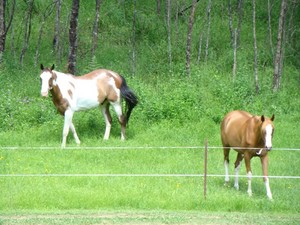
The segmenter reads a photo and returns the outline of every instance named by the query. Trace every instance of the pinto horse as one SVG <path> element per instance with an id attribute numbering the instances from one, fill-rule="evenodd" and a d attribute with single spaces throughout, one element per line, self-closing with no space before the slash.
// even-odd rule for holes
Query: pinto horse
<path id="1" fill-rule="evenodd" d="M 274 127 L 273 123 L 274 119 L 274 113 L 270 119 L 262 115 L 263 116 L 254 116 L 247 112 L 237 110 L 229 113 L 225 116 L 221 124 L 221 137 L 224 153 L 225 179 L 225 184 L 228 184 L 229 180 L 228 170 L 229 160 L 229 153 L 231 148 L 238 152 L 235 164 L 235 181 L 234 186 L 237 190 L 239 189 L 238 176 L 242 160 L 245 159 L 246 170 L 248 179 L 248 191 L 249 196 L 252 196 L 251 182 L 252 174 L 250 162 L 251 158 L 256 156 L 260 157 L 263 173 L 263 177 L 268 198 L 272 200 L 272 195 L 269 184 L 268 173 L 268 153 L 272 148 L 272 139 L 274 131 Z"/>
<path id="2" fill-rule="evenodd" d="M 70 128 L 77 144 L 81 144 L 72 121 L 74 112 L 88 109 L 100 106 L 103 115 L 105 120 L 106 126 L 104 137 L 105 141 L 109 138 L 112 120 L 109 110 L 109 106 L 112 105 L 117 115 L 119 122 L 121 125 L 121 139 L 125 140 L 125 130 L 133 108 L 137 105 L 138 101 L 137 97 L 132 90 L 129 89 L 124 78 L 115 72 L 105 69 L 98 69 L 82 76 L 75 76 L 56 71 L 54 69 L 54 65 L 50 68 L 45 68 L 41 63 L 41 72 L 40 76 L 41 82 L 41 95 L 44 97 L 48 97 L 49 90 L 52 95 L 52 100 L 59 113 L 64 115 L 64 124 L 62 142 L 61 146 L 64 148 L 66 145 L 66 139 Z M 123 115 L 122 108 L 122 98 L 124 98 L 126 102 L 126 115 Z"/>

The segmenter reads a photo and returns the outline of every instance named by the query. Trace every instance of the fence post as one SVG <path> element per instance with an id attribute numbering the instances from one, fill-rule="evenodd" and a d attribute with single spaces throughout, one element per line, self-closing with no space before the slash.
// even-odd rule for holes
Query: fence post
<path id="1" fill-rule="evenodd" d="M 204 179 L 204 193 L 203 191 L 204 196 L 204 200 L 206 200 L 207 184 L 207 157 L 208 151 L 207 147 L 208 143 L 206 138 L 205 142 L 204 157 L 204 177 L 203 175 Z"/>

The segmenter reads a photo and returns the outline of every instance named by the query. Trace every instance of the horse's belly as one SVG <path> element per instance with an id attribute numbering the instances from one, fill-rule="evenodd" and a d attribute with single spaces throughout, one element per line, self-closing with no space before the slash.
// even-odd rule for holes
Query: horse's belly
<path id="1" fill-rule="evenodd" d="M 98 99 L 96 98 L 81 98 L 77 100 L 76 109 L 75 111 L 84 110 L 96 107 L 99 105 Z"/>

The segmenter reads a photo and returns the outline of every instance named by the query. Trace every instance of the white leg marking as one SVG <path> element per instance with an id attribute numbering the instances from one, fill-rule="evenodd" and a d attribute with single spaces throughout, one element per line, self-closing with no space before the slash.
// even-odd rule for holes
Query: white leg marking
<path id="1" fill-rule="evenodd" d="M 265 185 L 268 198 L 271 200 L 273 199 L 272 196 L 272 194 L 270 188 L 269 181 L 268 177 L 263 178 L 265 179 Z"/>
<path id="2" fill-rule="evenodd" d="M 238 191 L 239 189 L 239 184 L 238 179 L 239 173 L 241 166 L 241 162 L 239 162 L 239 164 L 235 169 L 235 181 L 234 186 Z"/>
<path id="3" fill-rule="evenodd" d="M 73 134 L 75 141 L 77 145 L 80 145 L 81 142 L 80 141 L 76 132 L 76 131 L 75 127 L 73 123 L 71 123 L 70 126 L 70 128 Z"/>
<path id="4" fill-rule="evenodd" d="M 72 123 L 73 111 L 69 109 L 68 108 L 65 112 L 64 117 L 64 121 L 63 134 L 63 138 L 61 146 L 63 148 L 67 147 L 66 146 L 66 141 L 69 131 L 70 126 Z"/>
<path id="5" fill-rule="evenodd" d="M 106 104 L 102 106 L 101 105 L 101 110 L 105 121 L 106 127 L 105 129 L 104 140 L 108 140 L 110 135 L 111 125 L 111 124 L 106 113 Z"/>
<path id="6" fill-rule="evenodd" d="M 251 197 L 252 195 L 252 189 L 251 185 L 252 173 L 250 170 L 247 175 L 248 179 L 248 191 L 247 191 L 249 196 Z"/>
<path id="7" fill-rule="evenodd" d="M 123 115 L 122 111 L 122 107 L 120 102 L 118 101 L 114 102 L 111 102 L 111 104 L 113 107 L 118 117 L 119 121 L 121 121 L 122 113 Z M 121 140 L 125 140 L 125 128 L 122 127 L 122 124 L 121 126 Z"/>
<path id="8" fill-rule="evenodd" d="M 225 185 L 229 182 L 230 178 L 229 177 L 229 166 L 227 161 L 225 159 L 224 163 L 225 173 Z"/>

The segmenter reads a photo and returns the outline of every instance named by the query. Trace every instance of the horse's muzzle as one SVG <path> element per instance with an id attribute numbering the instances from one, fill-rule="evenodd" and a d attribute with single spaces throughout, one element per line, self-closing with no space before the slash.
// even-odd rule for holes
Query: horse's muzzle
<path id="1" fill-rule="evenodd" d="M 267 146 L 264 148 L 268 151 L 271 151 L 272 150 L 272 146 Z"/>

